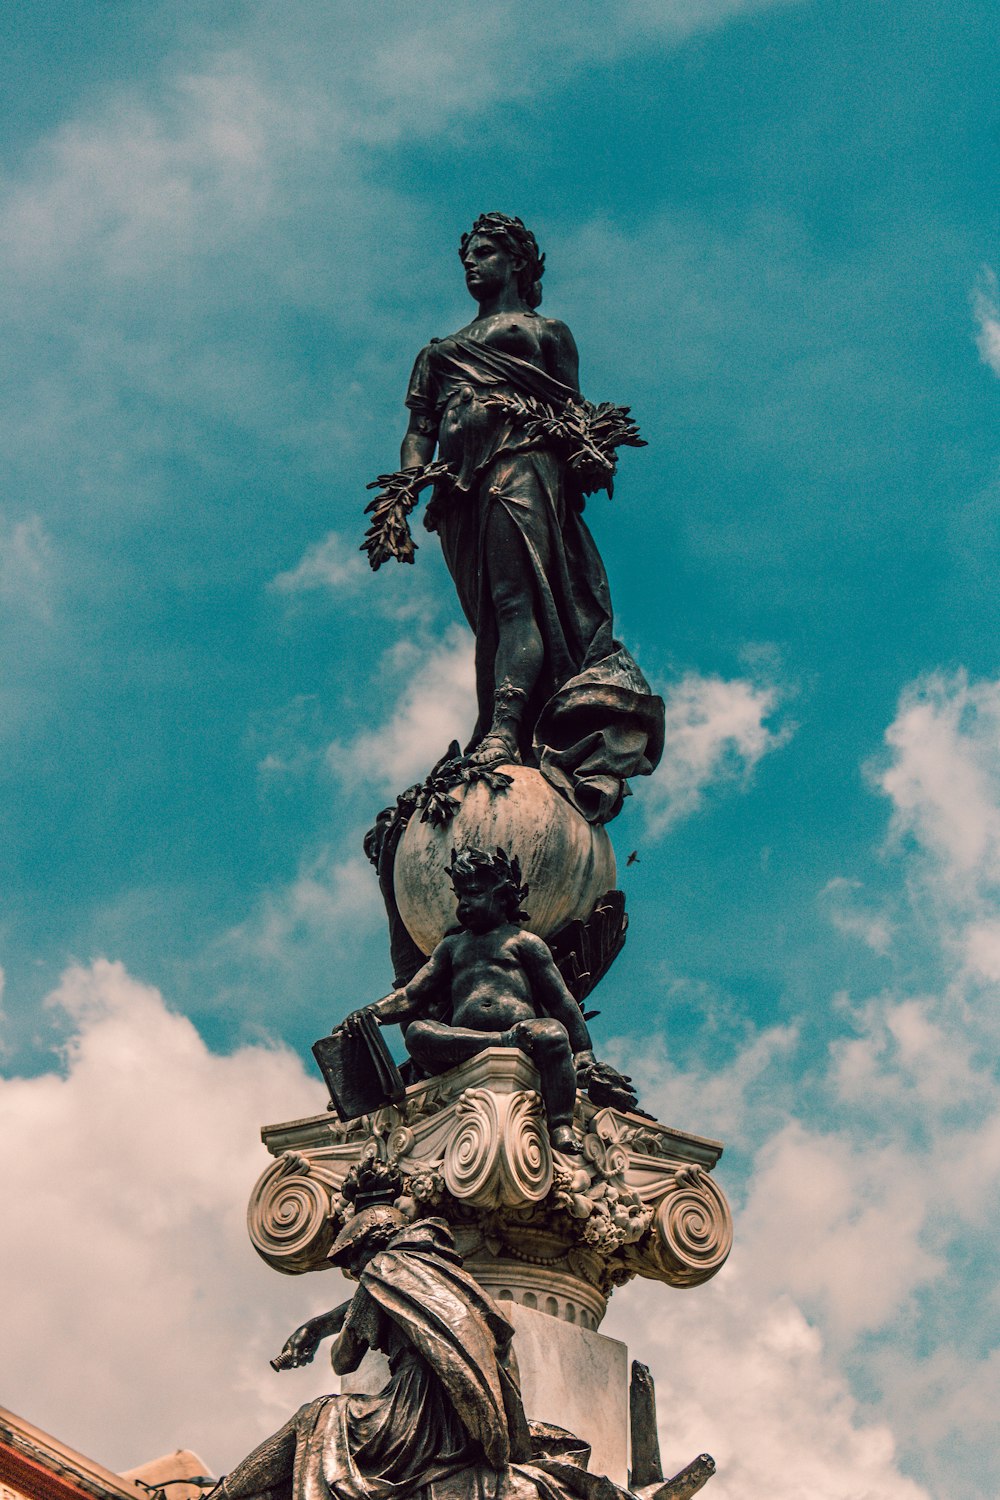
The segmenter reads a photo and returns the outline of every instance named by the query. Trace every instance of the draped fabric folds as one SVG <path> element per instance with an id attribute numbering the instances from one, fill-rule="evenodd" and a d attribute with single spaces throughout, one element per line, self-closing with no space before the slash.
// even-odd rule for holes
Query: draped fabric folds
<path id="1" fill-rule="evenodd" d="M 218 1500 L 504 1500 L 625 1500 L 624 1493 L 607 1479 L 586 1473 L 589 1447 L 562 1429 L 525 1421 L 512 1351 L 513 1328 L 490 1297 L 464 1269 L 445 1221 L 430 1219 L 404 1229 L 364 1268 L 341 1335 L 360 1356 L 368 1347 L 381 1350 L 389 1361 L 391 1376 L 381 1393 L 328 1395 L 308 1403 L 228 1474 L 214 1493 Z"/>
<path id="2" fill-rule="evenodd" d="M 533 583 L 535 613 L 544 646 L 544 663 L 525 719 L 522 752 L 592 822 L 605 823 L 619 812 L 629 776 L 651 773 L 663 750 L 663 707 L 627 650 L 614 638 L 610 593 L 604 565 L 582 516 L 583 498 L 567 473 L 564 456 L 528 429 L 502 398 L 536 398 L 557 412 L 580 396 L 540 368 L 502 350 L 467 337 L 455 336 L 428 344 L 416 361 L 406 400 L 427 432 L 437 432 L 439 457 L 450 465 L 454 480 L 437 487 L 428 510 L 427 525 L 439 532 L 443 553 L 467 619 L 476 636 L 476 674 L 479 717 L 474 741 L 488 729 L 492 716 L 498 630 L 489 587 L 486 533 L 491 506 L 503 506 L 521 540 Z"/>

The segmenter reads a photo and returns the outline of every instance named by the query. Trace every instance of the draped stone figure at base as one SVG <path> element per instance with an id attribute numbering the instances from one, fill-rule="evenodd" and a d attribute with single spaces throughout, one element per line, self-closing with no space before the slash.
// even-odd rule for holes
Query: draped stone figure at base
<path id="1" fill-rule="evenodd" d="M 587 1473 L 588 1447 L 563 1429 L 526 1421 L 512 1348 L 513 1329 L 499 1308 L 464 1269 L 446 1222 L 434 1218 L 410 1224 L 396 1208 L 379 1205 L 361 1209 L 336 1239 L 328 1258 L 361 1284 L 350 1302 L 303 1325 L 291 1336 L 275 1364 L 285 1368 L 310 1361 L 323 1337 L 336 1332 L 331 1361 L 337 1374 L 355 1370 L 368 1349 L 379 1349 L 389 1361 L 390 1379 L 379 1395 L 333 1394 L 308 1403 L 219 1483 L 209 1500 L 391 1500 L 411 1496 L 426 1500 L 617 1500 L 628 1494 L 605 1477 Z M 677 1490 L 670 1481 L 640 1489 L 642 1500 L 673 1500 L 695 1489 Z"/>

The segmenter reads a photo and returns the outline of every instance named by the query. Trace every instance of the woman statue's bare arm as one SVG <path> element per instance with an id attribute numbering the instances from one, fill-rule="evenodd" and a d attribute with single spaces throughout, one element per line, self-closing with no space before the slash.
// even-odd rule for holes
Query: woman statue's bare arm
<path id="1" fill-rule="evenodd" d="M 402 443 L 400 457 L 400 470 L 428 465 L 433 458 L 437 440 L 437 431 L 428 431 L 428 420 L 426 416 L 414 411 L 410 416 L 408 427 Z"/>

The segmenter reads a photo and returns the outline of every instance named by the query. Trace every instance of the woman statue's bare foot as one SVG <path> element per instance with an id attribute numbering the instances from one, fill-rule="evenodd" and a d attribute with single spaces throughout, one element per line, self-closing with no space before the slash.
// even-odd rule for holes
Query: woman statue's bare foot
<path id="1" fill-rule="evenodd" d="M 525 690 L 514 685 L 509 678 L 505 678 L 495 687 L 493 721 L 489 730 L 477 746 L 466 758 L 467 764 L 480 767 L 491 767 L 504 763 L 521 764 L 521 756 L 518 746 L 520 725 L 529 697 Z"/>

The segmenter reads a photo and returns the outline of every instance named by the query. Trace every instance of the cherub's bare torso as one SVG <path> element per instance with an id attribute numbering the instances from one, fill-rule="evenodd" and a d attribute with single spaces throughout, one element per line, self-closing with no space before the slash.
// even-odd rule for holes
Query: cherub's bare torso
<path id="1" fill-rule="evenodd" d="M 526 964 L 530 959 L 523 931 L 508 922 L 486 933 L 463 932 L 449 936 L 443 943 L 451 969 L 451 1025 L 483 1031 L 503 1031 L 519 1021 L 535 1018 L 542 1010 L 534 1000 L 531 982 Z"/>
<path id="2" fill-rule="evenodd" d="M 557 1150 L 579 1152 L 571 1127 L 576 1096 L 576 1058 L 586 1067 L 594 1064 L 590 1037 L 579 1006 L 569 991 L 546 943 L 511 919 L 517 908 L 519 875 L 499 849 L 496 861 L 476 850 L 465 852 L 466 868 L 455 880 L 459 930 L 446 934 L 410 983 L 369 1008 L 380 1021 L 400 1021 L 411 1057 L 426 1074 L 436 1075 L 495 1046 L 518 1048 L 532 1058 L 538 1069 L 551 1140 Z"/>

